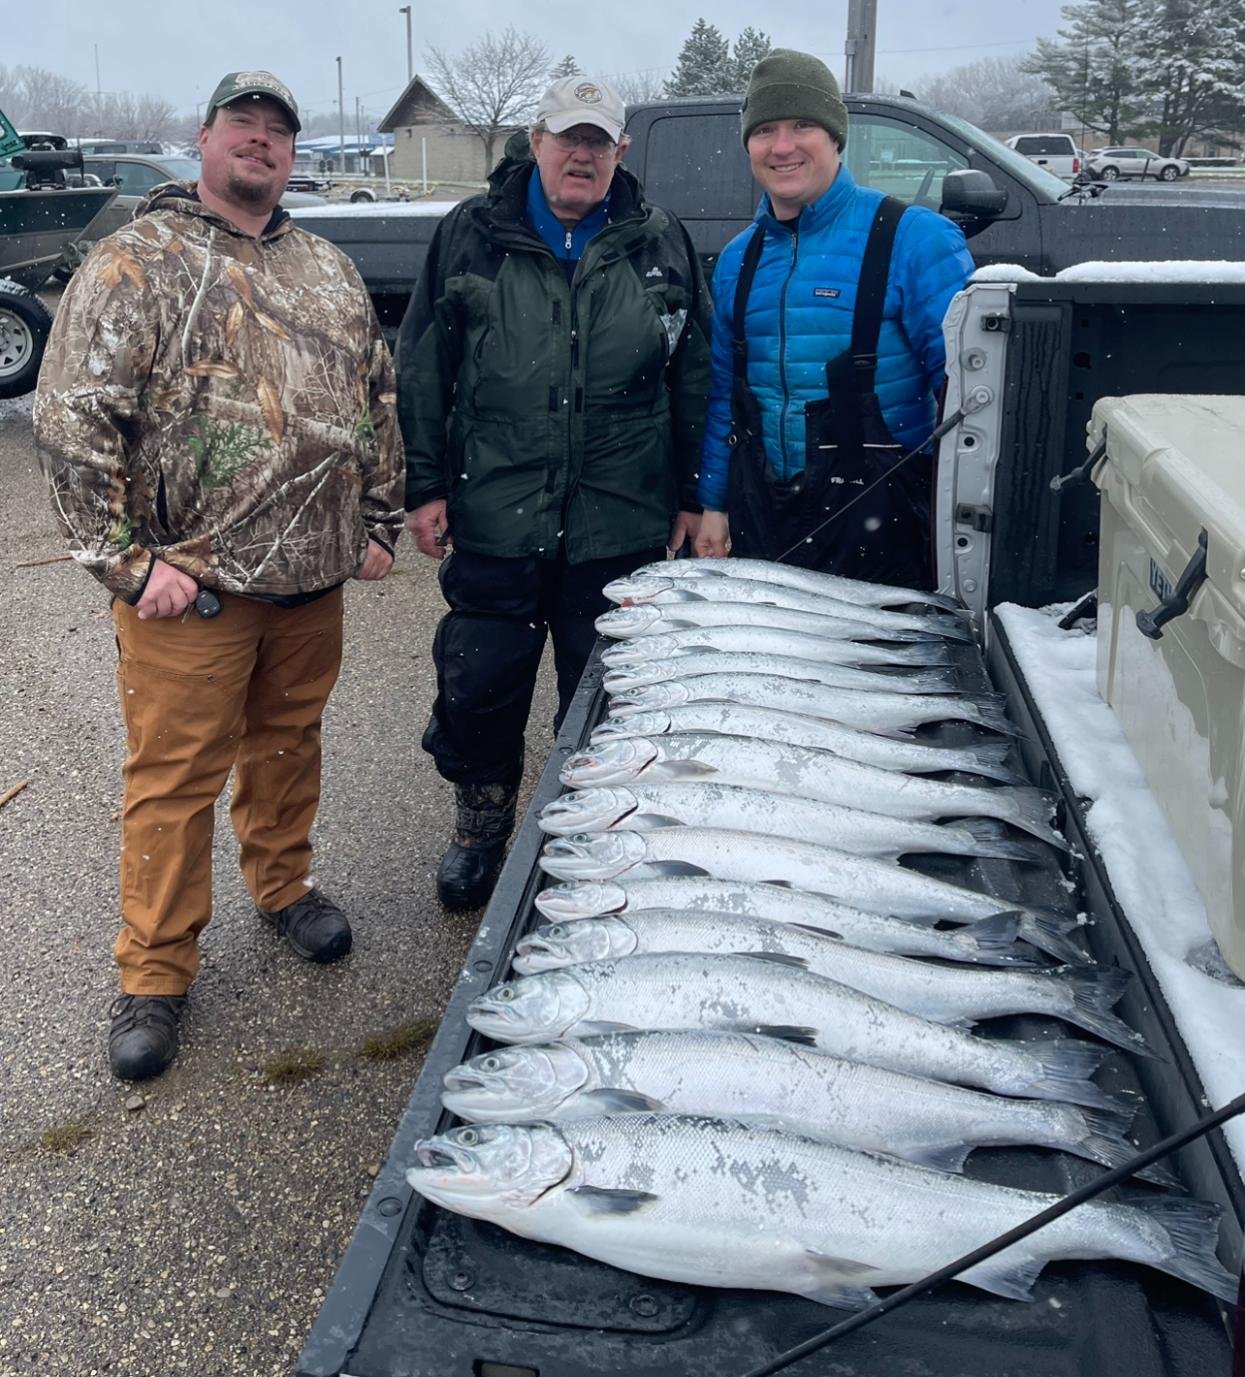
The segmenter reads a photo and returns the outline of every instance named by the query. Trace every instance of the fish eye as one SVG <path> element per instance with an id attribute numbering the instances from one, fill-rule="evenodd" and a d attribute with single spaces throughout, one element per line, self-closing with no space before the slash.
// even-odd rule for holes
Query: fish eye
<path id="1" fill-rule="evenodd" d="M 483 1069 L 490 1072 L 494 1072 L 500 1069 L 501 1063 L 499 1058 L 492 1055 L 488 1055 L 482 1059 L 481 1065 Z"/>
<path id="2" fill-rule="evenodd" d="M 503 985 L 498 989 L 496 998 L 503 1002 L 508 1002 L 514 999 L 515 993 L 513 986 L 507 985 Z"/>
<path id="3" fill-rule="evenodd" d="M 458 1135 L 458 1140 L 460 1144 L 470 1147 L 478 1145 L 480 1141 L 480 1136 L 477 1130 L 473 1128 L 463 1128 Z"/>
<path id="4" fill-rule="evenodd" d="M 567 935 L 567 930 L 562 924 L 556 924 L 549 927 L 547 935 L 552 938 L 558 940 L 564 939 Z"/>

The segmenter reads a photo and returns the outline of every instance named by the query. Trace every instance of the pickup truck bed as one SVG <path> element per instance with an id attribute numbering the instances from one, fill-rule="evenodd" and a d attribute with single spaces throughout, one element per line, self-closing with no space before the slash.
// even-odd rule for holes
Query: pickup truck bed
<path id="1" fill-rule="evenodd" d="M 535 816 L 561 790 L 557 770 L 605 711 L 598 664 L 594 658 L 563 727 L 345 1259 L 298 1364 L 299 1377 L 590 1377 L 604 1373 L 643 1377 L 732 1377 L 833 1324 L 842 1313 L 779 1294 L 701 1289 L 647 1280 L 440 1210 L 412 1195 L 403 1178 L 413 1141 L 448 1125 L 438 1097 L 444 1072 L 484 1044 L 463 1019 L 467 1002 L 506 974 L 515 940 L 539 918 L 532 901 L 543 880 L 535 864 L 543 840 Z M 1226 1318 L 1212 1297 L 1131 1264 L 1069 1264 L 1047 1267 L 1030 1305 L 992 1298 L 953 1283 L 796 1366 L 801 1377 L 1171 1377 L 1206 1377 L 1229 1370 Z M 1085 931 L 1094 956 L 1138 973 L 1120 1012 L 1166 1060 L 1149 1062 L 1114 1054 L 1098 1078 L 1105 1087 L 1142 1097 L 1135 1133 L 1143 1144 L 1192 1121 L 1202 1109 L 1200 1088 L 1174 1026 L 1081 831 L 1074 798 L 1065 795 L 1066 832 L 1086 858 L 1076 864 L 1077 902 L 1095 918 Z M 927 862 L 930 873 L 971 883 L 1011 902 L 1068 906 L 1066 880 L 1052 856 L 1044 867 L 943 858 Z M 1219 1134 L 1187 1149 L 1173 1165 L 1194 1193 L 1225 1205 L 1224 1256 L 1231 1266 L 1239 1254 L 1245 1197 Z M 1061 1194 L 1093 1176 L 1098 1167 L 1051 1151 L 994 1149 L 973 1154 L 969 1175 Z M 1027 733 L 1023 758 L 1032 775 L 1057 788 L 1064 778 L 1011 663 L 1002 629 L 992 625 L 990 675 L 1010 690 L 1017 720 Z M 1036 1017 L 996 1020 L 986 1031 L 1003 1036 L 1067 1035 L 1068 1030 Z M 986 687 L 987 667 L 972 647 L 963 650 L 959 667 L 964 687 Z M 947 723 L 930 736 L 946 743 L 972 740 L 974 728 Z"/>

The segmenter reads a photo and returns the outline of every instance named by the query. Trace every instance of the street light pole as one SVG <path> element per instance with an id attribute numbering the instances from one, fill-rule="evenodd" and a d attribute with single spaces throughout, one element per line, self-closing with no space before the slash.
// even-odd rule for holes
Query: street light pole
<path id="1" fill-rule="evenodd" d="M 399 8 L 398 12 L 406 16 L 407 71 L 408 87 L 413 79 L 412 26 L 412 6 L 408 4 Z"/>
<path id="2" fill-rule="evenodd" d="M 877 0 L 849 0 L 845 49 L 845 91 L 865 93 L 873 91 L 874 82 L 874 63 L 877 11 Z"/>
<path id="3" fill-rule="evenodd" d="M 338 74 L 339 95 L 338 99 L 339 113 L 339 170 L 344 176 L 345 170 L 344 97 L 343 93 L 342 60 L 339 55 L 336 59 Z"/>

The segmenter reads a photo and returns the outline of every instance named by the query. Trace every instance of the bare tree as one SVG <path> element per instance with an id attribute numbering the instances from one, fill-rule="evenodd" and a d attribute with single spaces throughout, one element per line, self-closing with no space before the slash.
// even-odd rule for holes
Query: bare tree
<path id="1" fill-rule="evenodd" d="M 606 76 L 604 80 L 619 96 L 626 105 L 640 104 L 665 98 L 664 86 L 665 78 L 662 69 L 652 68 Z"/>
<path id="2" fill-rule="evenodd" d="M 96 103 L 98 128 L 110 136 L 119 139 L 163 140 L 172 137 L 177 120 L 175 109 L 170 102 L 154 96 L 137 96 L 132 93 L 107 93 Z"/>
<path id="3" fill-rule="evenodd" d="M 46 69 L 20 65 L 6 71 L 0 70 L 0 102 L 13 123 L 28 128 L 70 135 L 82 132 L 87 117 L 88 99 L 86 89 L 78 83 Z"/>
<path id="4" fill-rule="evenodd" d="M 537 38 L 508 26 L 500 35 L 488 34 L 455 56 L 436 48 L 428 48 L 428 65 L 439 94 L 483 144 L 485 172 L 493 167 L 495 143 L 502 132 L 527 122 L 546 83 L 551 65 L 550 53 Z"/>
<path id="5" fill-rule="evenodd" d="M 920 99 L 950 114 L 957 115 L 989 131 L 1010 131 L 1034 127 L 1050 120 L 1058 105 L 1056 94 L 1043 78 L 1032 71 L 1028 55 L 987 57 L 952 68 L 936 76 L 919 81 L 915 88 Z"/>

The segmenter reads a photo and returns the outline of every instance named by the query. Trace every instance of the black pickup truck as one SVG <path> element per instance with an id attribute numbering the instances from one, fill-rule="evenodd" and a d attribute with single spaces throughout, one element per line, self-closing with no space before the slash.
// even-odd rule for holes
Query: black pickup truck
<path id="1" fill-rule="evenodd" d="M 845 159 L 855 179 L 912 203 L 936 208 L 962 225 L 976 264 L 1012 263 L 1046 276 L 1080 262 L 1099 260 L 1245 260 L 1245 193 L 1189 187 L 1122 188 L 1104 183 L 1072 187 L 968 123 L 906 97 L 866 94 L 846 96 L 851 122 Z M 641 180 L 651 201 L 676 213 L 685 223 L 708 271 L 727 242 L 750 222 L 761 195 L 739 137 L 738 98 L 693 98 L 636 105 L 628 109 L 626 166 Z M 355 215 L 345 206 L 297 210 L 299 225 L 338 244 L 358 265 L 386 329 L 396 330 L 444 208 L 415 201 L 388 214 Z"/>

